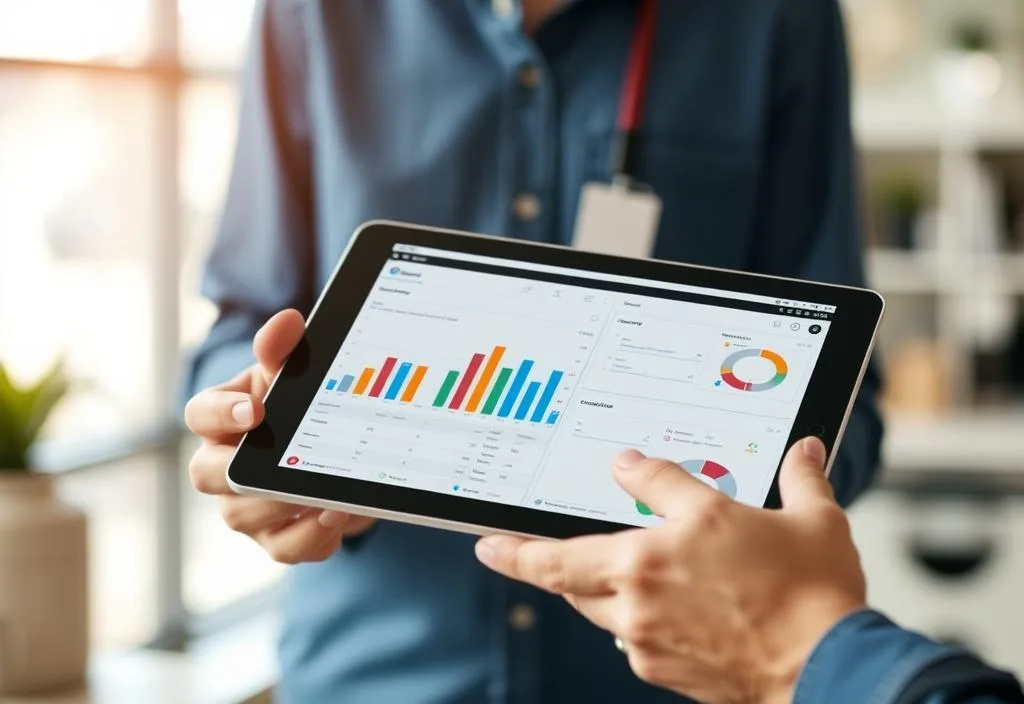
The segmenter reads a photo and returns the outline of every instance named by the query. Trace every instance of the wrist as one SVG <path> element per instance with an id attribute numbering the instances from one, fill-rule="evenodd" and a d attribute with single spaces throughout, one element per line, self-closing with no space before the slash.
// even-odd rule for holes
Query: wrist
<path id="1" fill-rule="evenodd" d="M 826 597 L 820 595 L 816 598 L 805 597 L 793 618 L 784 617 L 780 621 L 783 625 L 775 658 L 767 669 L 758 700 L 764 704 L 791 704 L 795 690 L 805 665 L 820 641 L 839 623 L 851 614 L 867 608 L 864 601 L 844 595 L 833 595 Z"/>

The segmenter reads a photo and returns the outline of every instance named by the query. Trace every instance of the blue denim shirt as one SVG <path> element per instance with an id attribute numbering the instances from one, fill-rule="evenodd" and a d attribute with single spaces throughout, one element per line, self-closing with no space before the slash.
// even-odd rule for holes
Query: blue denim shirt
<path id="1" fill-rule="evenodd" d="M 936 643 L 918 634 L 902 629 L 877 612 L 866 610 L 852 614 L 834 626 L 817 646 L 803 669 L 794 694 L 793 704 L 1023 704 L 1024 700 L 1020 685 L 1012 675 L 990 668 L 973 656 L 957 648 Z"/>
<path id="2" fill-rule="evenodd" d="M 220 306 L 221 317 L 193 361 L 191 389 L 223 381 L 251 362 L 251 338 L 264 319 L 286 306 L 308 311 L 356 225 L 371 218 L 389 218 L 545 242 L 570 243 L 581 185 L 609 178 L 606 167 L 635 11 L 634 0 L 569 1 L 532 36 L 523 34 L 517 0 L 264 0 L 258 6 L 244 79 L 237 153 L 222 223 L 205 275 L 203 292 Z M 836 0 L 664 0 L 659 3 L 652 61 L 636 162 L 640 177 L 665 201 L 655 254 L 660 258 L 853 284 L 863 284 L 843 30 Z M 324 563 L 294 567 L 287 576 L 286 625 L 281 643 L 282 701 L 408 704 L 443 702 L 664 702 L 680 700 L 637 681 L 609 635 L 590 626 L 560 600 L 495 576 L 476 563 L 470 537 L 396 524 L 380 524 L 363 540 Z M 868 485 L 878 462 L 881 427 L 875 405 L 878 377 L 871 371 L 858 398 L 833 475 L 838 494 L 847 502 Z M 522 195 L 536 197 L 539 210 L 514 207 Z"/>

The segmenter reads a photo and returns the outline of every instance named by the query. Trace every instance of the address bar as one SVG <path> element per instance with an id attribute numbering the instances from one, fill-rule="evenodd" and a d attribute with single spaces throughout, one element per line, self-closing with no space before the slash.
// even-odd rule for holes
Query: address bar
<path id="1" fill-rule="evenodd" d="M 692 286 L 683 284 L 651 280 L 634 277 L 599 273 L 576 269 L 526 262 L 410 245 L 397 244 L 393 247 L 396 252 L 438 257 L 524 270 L 572 276 L 580 278 L 649 287 L 655 287 L 675 291 L 715 296 L 725 298 L 778 305 L 777 299 L 753 294 Z"/>

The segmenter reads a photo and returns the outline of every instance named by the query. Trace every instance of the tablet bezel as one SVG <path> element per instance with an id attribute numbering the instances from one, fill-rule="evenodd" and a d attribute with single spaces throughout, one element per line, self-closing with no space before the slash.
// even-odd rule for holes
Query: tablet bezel
<path id="1" fill-rule="evenodd" d="M 884 300 L 872 290 L 653 260 L 630 259 L 578 251 L 570 248 L 383 221 L 367 222 L 355 233 L 308 320 L 305 336 L 279 373 L 265 399 L 266 414 L 263 423 L 243 438 L 228 468 L 229 483 L 239 493 L 254 493 L 300 504 L 344 510 L 475 533 L 502 532 L 556 538 L 628 529 L 636 526 L 581 517 L 279 466 L 280 460 L 386 262 L 390 260 L 396 244 L 409 245 L 582 270 L 837 306 L 836 311 L 786 446 L 807 435 L 819 435 L 829 450 L 829 470 L 867 366 L 884 307 Z M 777 468 L 764 506 L 776 509 L 780 504 Z"/>

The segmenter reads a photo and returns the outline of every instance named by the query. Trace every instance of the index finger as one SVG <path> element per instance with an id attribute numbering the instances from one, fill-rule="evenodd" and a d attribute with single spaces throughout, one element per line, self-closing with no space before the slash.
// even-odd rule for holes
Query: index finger
<path id="1" fill-rule="evenodd" d="M 615 553 L 617 535 L 598 535 L 560 541 L 526 540 L 509 536 L 492 536 L 481 539 L 477 544 L 476 555 L 485 565 L 507 577 L 528 583 L 555 594 L 598 595 L 612 593 L 612 557 Z"/>

